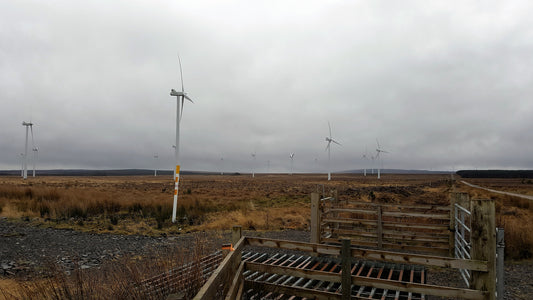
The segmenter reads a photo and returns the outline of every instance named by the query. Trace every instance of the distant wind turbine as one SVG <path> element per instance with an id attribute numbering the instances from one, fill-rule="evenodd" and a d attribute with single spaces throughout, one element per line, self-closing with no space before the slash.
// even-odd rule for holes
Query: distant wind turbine
<path id="1" fill-rule="evenodd" d="M 34 123 L 22 121 L 22 125 L 26 127 L 25 149 L 24 155 L 23 172 L 23 179 L 27 179 L 27 171 L 28 145 L 28 133 L 30 128 L 33 136 L 33 132 L 32 128 L 33 124 Z"/>
<path id="2" fill-rule="evenodd" d="M 380 154 L 383 153 L 389 153 L 389 152 L 382 149 L 380 145 L 378 140 L 376 139 L 377 146 L 376 151 L 376 159 L 378 159 L 378 164 L 381 162 L 381 168 L 383 168 L 383 162 Z M 377 174 L 377 178 L 380 179 L 380 169 L 379 165 L 378 165 Z M 381 157 L 381 161 L 380 159 Z"/>
<path id="3" fill-rule="evenodd" d="M 329 133 L 329 137 L 326 137 L 325 139 L 327 143 L 326 149 L 328 152 L 328 181 L 331 180 L 331 169 L 330 156 L 331 144 L 332 142 L 341 146 L 341 144 L 333 139 L 332 137 L 331 128 L 329 121 L 328 120 Z"/>
<path id="4" fill-rule="evenodd" d="M 365 147 L 365 151 L 363 155 L 362 154 L 362 158 L 365 162 L 364 163 L 364 176 L 368 175 L 367 174 L 366 164 L 366 160 L 368 160 L 367 153 L 367 147 Z"/>
<path id="5" fill-rule="evenodd" d="M 255 174 L 254 170 L 256 157 L 256 152 L 252 153 L 251 152 L 252 160 L 252 178 L 255 178 Z"/>
<path id="6" fill-rule="evenodd" d="M 291 162 L 291 164 L 290 175 L 294 174 L 293 173 L 293 162 L 295 153 L 290 153 L 289 158 L 290 156 Z"/>
<path id="7" fill-rule="evenodd" d="M 191 98 L 188 97 L 187 93 L 185 93 L 184 88 L 181 60 L 178 54 L 179 67 L 180 71 L 181 87 L 182 87 L 181 91 L 177 91 L 171 88 L 170 96 L 176 96 L 177 100 L 177 106 L 176 129 L 175 157 L 175 166 L 176 164 L 174 175 L 175 186 L 174 193 L 174 197 L 172 217 L 172 222 L 175 223 L 176 221 L 177 205 L 178 194 L 179 178 L 180 167 L 179 156 L 179 142 L 180 124 L 182 116 L 183 110 L 184 100 L 186 99 L 193 103 Z M 181 109 L 180 106 L 180 101 L 181 103 Z"/>

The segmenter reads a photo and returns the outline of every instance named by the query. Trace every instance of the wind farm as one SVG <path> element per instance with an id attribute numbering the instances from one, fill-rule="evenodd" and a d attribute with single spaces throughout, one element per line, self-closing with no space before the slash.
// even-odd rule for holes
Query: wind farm
<path id="1" fill-rule="evenodd" d="M 533 150 L 531 90 L 531 4 L 526 1 L 499 2 L 488 6 L 470 4 L 351 2 L 267 3 L 239 1 L 223 4 L 209 0 L 160 4 L 113 2 L 77 3 L 61 0 L 47 3 L 31 0 L 1 4 L 1 17 L 0 124 L 0 299 L 193 299 L 207 280 L 225 289 L 212 289 L 196 299 L 234 298 L 240 292 L 245 299 L 362 298 L 372 299 L 482 298 L 493 294 L 493 284 L 511 284 L 504 296 L 510 299 L 528 299 L 533 294 L 532 281 L 533 236 L 525 234 L 533 231 Z M 291 265 L 265 265 L 263 259 L 290 257 L 295 249 L 310 255 Z M 504 257 L 506 278 L 493 280 L 492 263 Z M 354 271 L 350 285 L 347 263 L 360 261 L 373 272 Z M 264 246 L 275 246 L 254 262 L 245 255 Z M 186 287 L 176 288 L 179 276 L 194 273 L 197 277 Z M 336 262 L 330 268 L 306 270 L 316 264 Z M 406 275 L 412 266 L 412 275 L 392 282 L 399 269 Z M 407 257 L 401 264 L 386 251 Z M 410 247 L 431 247 L 432 255 Z M 231 271 L 218 269 L 226 261 Z M 431 259 L 420 260 L 418 255 L 431 255 Z M 260 286 L 262 294 L 249 292 Z"/>

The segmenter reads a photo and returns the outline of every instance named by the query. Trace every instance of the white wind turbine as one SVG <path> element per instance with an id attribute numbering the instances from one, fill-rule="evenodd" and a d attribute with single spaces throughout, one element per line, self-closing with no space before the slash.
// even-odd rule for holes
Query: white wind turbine
<path id="1" fill-rule="evenodd" d="M 295 153 L 293 151 L 289 156 L 291 160 L 291 164 L 290 175 L 294 174 L 293 173 L 293 162 Z"/>
<path id="2" fill-rule="evenodd" d="M 381 162 L 381 168 L 383 168 L 383 162 L 381 157 L 380 154 L 383 153 L 389 153 L 389 152 L 382 149 L 380 145 L 378 140 L 376 139 L 377 146 L 376 151 L 376 157 L 374 158 L 378 159 L 378 163 Z M 380 169 L 379 165 L 378 165 L 377 172 L 377 178 L 380 179 Z M 379 159 L 381 158 L 381 160 Z"/>
<path id="3" fill-rule="evenodd" d="M 22 125 L 26 127 L 25 149 L 24 155 L 23 170 L 23 179 L 27 179 L 27 168 L 28 140 L 28 132 L 31 128 L 32 140 L 33 143 L 33 132 L 32 128 L 33 124 L 34 123 L 22 121 Z"/>
<path id="4" fill-rule="evenodd" d="M 182 117 L 184 101 L 186 99 L 193 103 L 191 98 L 188 97 L 187 93 L 185 93 L 184 88 L 182 71 L 181 60 L 178 54 L 178 59 L 179 63 L 181 84 L 182 90 L 178 91 L 171 89 L 170 96 L 176 96 L 177 100 L 177 107 L 176 128 L 176 132 L 175 155 L 175 164 L 174 179 L 175 183 L 174 196 L 173 208 L 172 217 L 172 222 L 174 223 L 176 222 L 177 202 L 178 197 L 179 175 L 180 170 L 179 155 L 179 132 L 181 119 Z M 181 101 L 181 107 L 179 106 Z"/>
<path id="5" fill-rule="evenodd" d="M 252 153 L 251 152 L 252 162 L 252 178 L 255 178 L 255 174 L 254 170 L 256 157 L 256 152 Z"/>
<path id="6" fill-rule="evenodd" d="M 341 146 L 341 144 L 333 139 L 332 137 L 331 128 L 329 121 L 328 120 L 329 133 L 329 137 L 326 137 L 325 139 L 327 143 L 326 149 L 328 152 L 328 181 L 331 180 L 331 169 L 330 158 L 330 154 L 331 144 L 332 142 Z"/>
<path id="7" fill-rule="evenodd" d="M 365 151 L 363 155 L 362 154 L 362 158 L 365 162 L 364 163 L 364 176 L 368 175 L 367 174 L 366 164 L 366 160 L 368 160 L 367 153 L 367 147 L 365 147 Z"/>

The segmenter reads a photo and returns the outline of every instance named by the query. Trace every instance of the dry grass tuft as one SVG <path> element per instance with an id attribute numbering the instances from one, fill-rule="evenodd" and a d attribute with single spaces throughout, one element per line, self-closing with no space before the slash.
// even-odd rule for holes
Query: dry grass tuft
<path id="1" fill-rule="evenodd" d="M 195 236 L 195 241 L 191 248 L 168 249 L 167 251 L 156 251 L 143 257 L 139 256 L 124 256 L 115 261 L 107 262 L 97 269 L 76 269 L 72 271 L 68 271 L 53 263 L 49 264 L 48 272 L 45 277 L 33 280 L 17 279 L 0 281 L 0 295 L 9 300 L 28 299 L 138 299 L 165 299 L 169 290 L 158 290 L 142 288 L 149 279 L 189 263 L 193 265 L 192 271 L 182 277 L 189 284 L 179 290 L 188 290 L 187 300 L 191 298 L 198 290 L 203 280 L 199 272 L 193 272 L 203 256 L 208 255 L 212 245 L 208 240 L 208 236 L 199 234 Z"/>

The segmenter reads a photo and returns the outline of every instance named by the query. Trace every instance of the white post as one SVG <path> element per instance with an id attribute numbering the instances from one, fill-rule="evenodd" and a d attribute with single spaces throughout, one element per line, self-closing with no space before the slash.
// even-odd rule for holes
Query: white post
<path id="1" fill-rule="evenodd" d="M 377 178 L 380 179 L 380 170 L 378 167 L 377 172 Z"/>
<path id="2" fill-rule="evenodd" d="M 176 222 L 177 204 L 178 197 L 179 177 L 180 168 L 179 159 L 179 142 L 180 142 L 179 138 L 180 118 L 181 120 L 180 113 L 180 99 L 178 95 L 177 100 L 176 134 L 175 155 L 176 165 L 174 175 L 175 173 L 174 182 L 175 180 L 174 196 L 173 203 L 172 222 L 174 223 Z"/>

